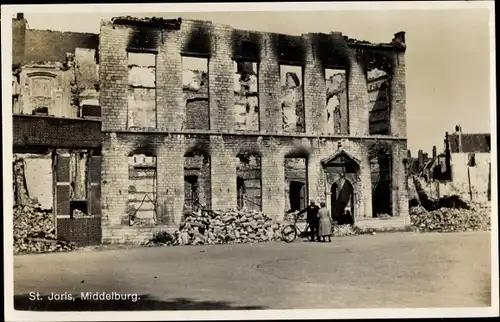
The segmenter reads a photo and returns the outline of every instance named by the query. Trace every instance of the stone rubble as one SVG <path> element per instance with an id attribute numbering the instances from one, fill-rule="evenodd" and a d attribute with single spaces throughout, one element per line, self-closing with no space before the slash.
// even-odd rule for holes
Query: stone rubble
<path id="1" fill-rule="evenodd" d="M 241 210 L 228 209 L 204 213 L 200 211 L 189 213 L 184 221 L 175 233 L 159 232 L 145 244 L 149 246 L 160 245 L 203 245 L 247 243 L 256 243 L 281 240 L 281 224 L 273 222 L 272 218 L 261 212 L 247 209 Z"/>
<path id="2" fill-rule="evenodd" d="M 14 250 L 14 254 L 44 253 L 47 252 L 58 252 L 75 250 L 78 247 L 73 243 L 69 243 L 64 241 L 58 240 L 55 234 L 55 226 L 52 212 L 41 209 L 39 205 L 34 202 L 31 205 L 15 206 L 13 210 L 14 220 L 13 224 Z"/>

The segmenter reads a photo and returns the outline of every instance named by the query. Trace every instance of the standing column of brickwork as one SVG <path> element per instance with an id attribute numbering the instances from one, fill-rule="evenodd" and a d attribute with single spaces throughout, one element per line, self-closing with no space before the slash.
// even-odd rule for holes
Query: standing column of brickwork
<path id="1" fill-rule="evenodd" d="M 128 93 L 127 94 L 128 81 L 127 44 L 129 33 L 128 29 L 122 26 L 114 26 L 110 23 L 101 25 L 99 52 L 100 57 L 99 72 L 100 85 L 99 94 L 102 113 L 102 130 L 106 131 L 121 130 L 126 129 L 127 119 Z"/>
<path id="2" fill-rule="evenodd" d="M 317 202 L 325 198 L 325 194 L 324 173 L 323 168 L 321 164 L 321 160 L 324 152 L 322 152 L 320 144 L 319 139 L 311 139 L 311 150 L 307 162 L 307 176 L 308 194 L 309 200 L 313 200 Z"/>
<path id="3" fill-rule="evenodd" d="M 321 62 L 317 57 L 316 48 L 313 49 L 312 36 L 312 34 L 304 35 L 306 54 L 306 64 L 304 72 L 304 93 L 305 115 L 305 119 L 306 133 L 311 134 L 320 134 L 325 133 L 325 125 L 327 121 L 326 98 L 326 86 L 323 66 Z"/>
<path id="4" fill-rule="evenodd" d="M 212 54 L 209 63 L 209 90 L 210 112 L 210 119 L 211 129 L 223 132 L 234 131 L 234 85 L 232 53 L 231 35 L 232 27 L 224 25 L 214 25 L 211 43 L 211 50 Z"/>
<path id="5" fill-rule="evenodd" d="M 129 184 L 128 179 L 128 162 L 126 149 L 117 138 L 115 133 L 103 133 L 103 142 L 101 172 L 101 206 L 103 226 L 116 226 L 122 224 L 123 220 L 127 218 L 127 211 L 128 189 Z"/>
<path id="6" fill-rule="evenodd" d="M 259 114 L 261 132 L 268 133 L 283 133 L 283 118 L 280 99 L 281 92 L 280 73 L 280 69 L 278 59 L 274 54 L 273 45 L 273 40 L 271 34 L 263 32 L 261 40 L 261 59 L 259 69 L 259 78 L 258 76 L 260 115 Z"/>
<path id="7" fill-rule="evenodd" d="M 406 104 L 405 67 L 405 54 L 402 52 L 393 52 L 393 62 L 391 82 L 391 108 L 390 119 L 391 135 L 399 137 L 406 137 L 407 133 Z"/>
<path id="8" fill-rule="evenodd" d="M 182 130 L 185 118 L 185 109 L 182 98 L 182 57 L 180 53 L 181 43 L 181 31 L 159 30 L 162 40 L 156 60 L 156 92 L 157 128 L 171 131 Z"/>
<path id="9" fill-rule="evenodd" d="M 184 202 L 184 154 L 185 146 L 183 136 L 179 135 L 164 137 L 164 142 L 157 148 L 157 206 L 158 222 L 162 224 L 179 224 L 182 219 Z"/>
<path id="10" fill-rule="evenodd" d="M 348 76 L 348 95 L 349 117 L 349 133 L 353 136 L 364 136 L 369 134 L 369 120 L 368 101 L 369 103 L 367 82 L 364 68 L 357 57 L 356 50 L 351 48 L 349 51 L 349 58 L 350 66 Z"/>
<path id="11" fill-rule="evenodd" d="M 237 160 L 235 150 L 228 144 L 226 144 L 221 136 L 213 136 L 211 139 L 211 183 L 212 209 L 224 209 L 231 208 L 235 209 L 237 206 L 237 195 L 236 172 Z"/>
<path id="12" fill-rule="evenodd" d="M 357 214 L 355 214 L 355 220 L 371 218 L 372 216 L 372 192 L 371 172 L 369 156 L 369 144 L 362 144 L 361 147 L 360 159 L 359 180 L 359 193 L 357 202 L 359 210 Z"/>
<path id="13" fill-rule="evenodd" d="M 261 180 L 262 184 L 262 188 L 261 192 L 262 196 L 262 211 L 276 220 L 280 220 L 283 218 L 285 210 L 285 198 L 284 181 L 285 183 L 284 153 L 281 151 L 279 143 L 273 138 L 269 138 L 264 144 L 264 150 L 261 159 L 261 171 L 262 175 Z"/>
<path id="14" fill-rule="evenodd" d="M 407 153 L 406 142 L 402 141 L 398 142 L 393 142 L 392 147 L 392 171 L 391 175 L 392 183 L 392 202 L 393 216 L 397 216 L 408 217 L 409 215 L 408 194 L 407 187 L 405 166 L 403 160 L 407 157 Z"/>

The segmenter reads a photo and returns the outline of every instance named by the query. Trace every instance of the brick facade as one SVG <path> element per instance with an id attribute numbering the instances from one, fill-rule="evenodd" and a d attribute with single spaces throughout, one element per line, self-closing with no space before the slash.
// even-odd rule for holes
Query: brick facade
<path id="1" fill-rule="evenodd" d="M 306 157 L 307 198 L 326 202 L 330 208 L 331 186 L 339 175 L 332 165 L 339 160 L 332 156 L 336 155 L 345 157 L 356 165 L 346 178 L 353 178 L 354 200 L 353 210 L 356 223 L 372 222 L 372 191 L 368 153 L 370 142 L 377 140 L 386 142 L 392 146 L 392 208 L 396 223 L 405 223 L 408 216 L 408 199 L 405 182 L 406 134 L 405 79 L 404 49 L 394 44 L 375 45 L 356 42 L 337 33 L 294 36 L 236 30 L 229 26 L 200 21 L 167 21 L 168 26 L 139 26 L 134 20 L 122 23 L 104 21 L 101 25 L 100 40 L 100 99 L 103 137 L 102 190 L 103 242 L 141 241 L 143 234 L 166 226 L 178 225 L 182 219 L 185 194 L 184 176 L 185 156 L 192 150 L 209 156 L 210 168 L 210 205 L 212 209 L 237 208 L 237 177 L 238 155 L 245 151 L 261 157 L 261 210 L 280 221 L 286 210 L 285 157 Z M 156 226 L 135 228 L 127 226 L 127 157 L 139 152 L 146 152 L 157 157 L 157 197 Z M 127 124 L 128 102 L 128 76 L 127 51 L 156 53 L 156 128 L 129 129 Z M 368 86 L 366 73 L 371 52 L 387 51 L 391 67 L 390 136 L 369 136 Z M 186 105 L 183 96 L 183 55 L 208 58 L 208 87 L 209 129 L 187 129 Z M 255 59 L 258 64 L 258 94 L 259 130 L 236 131 L 234 59 Z M 284 133 L 281 103 L 280 64 L 294 64 L 302 67 L 305 132 Z M 347 71 L 347 108 L 341 112 L 340 134 L 333 135 L 327 128 L 325 68 L 339 68 Z"/>

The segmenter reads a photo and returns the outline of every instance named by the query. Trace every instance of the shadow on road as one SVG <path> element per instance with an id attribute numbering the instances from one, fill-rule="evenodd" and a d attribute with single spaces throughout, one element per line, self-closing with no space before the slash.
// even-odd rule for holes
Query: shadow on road
<path id="1" fill-rule="evenodd" d="M 74 301 L 51 301 L 47 299 L 47 296 L 43 296 L 43 300 L 34 301 L 30 299 L 28 294 L 14 296 L 14 309 L 24 311 L 130 311 L 153 310 L 257 310 L 266 309 L 266 307 L 258 306 L 238 306 L 234 305 L 229 302 L 219 301 L 196 301 L 184 298 L 176 298 L 166 301 L 156 299 L 149 295 L 139 295 L 140 299 L 135 302 L 131 300 L 82 300 L 79 295 L 73 295 Z"/>

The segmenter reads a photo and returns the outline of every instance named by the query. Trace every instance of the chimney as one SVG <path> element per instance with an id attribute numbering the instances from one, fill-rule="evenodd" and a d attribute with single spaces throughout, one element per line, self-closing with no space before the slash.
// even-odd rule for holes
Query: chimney
<path id="1" fill-rule="evenodd" d="M 432 156 L 434 160 L 437 156 L 437 150 L 436 146 L 434 146 L 433 145 Z"/>
<path id="2" fill-rule="evenodd" d="M 461 153 L 462 151 L 462 129 L 460 125 L 457 125 L 455 129 L 458 136 L 458 152 Z"/>
<path id="3" fill-rule="evenodd" d="M 404 48 L 406 48 L 405 39 L 405 32 L 403 31 L 401 31 L 394 34 L 394 38 L 392 40 L 392 44 L 399 45 Z"/>
<path id="4" fill-rule="evenodd" d="M 418 153 L 418 164 L 421 165 L 424 163 L 423 151 L 421 150 L 419 150 Z"/>
<path id="5" fill-rule="evenodd" d="M 19 66 L 24 61 L 25 47 L 26 32 L 27 22 L 24 18 L 24 13 L 18 13 L 16 19 L 12 19 L 12 35 L 13 39 L 12 48 L 12 64 L 15 66 Z"/>
<path id="6" fill-rule="evenodd" d="M 428 161 L 428 153 L 423 153 L 423 157 L 425 163 L 426 162 Z"/>

